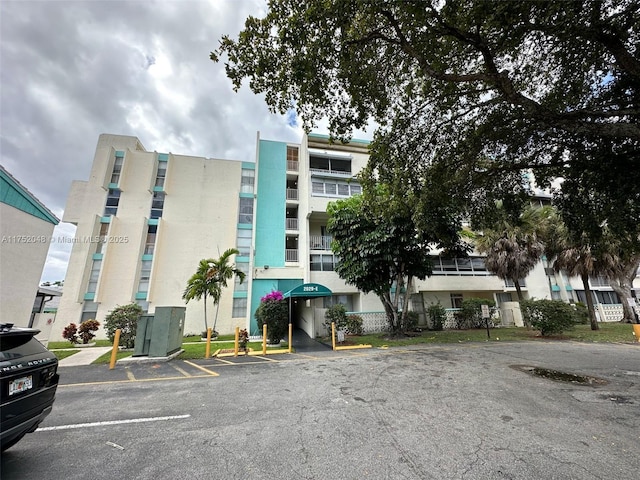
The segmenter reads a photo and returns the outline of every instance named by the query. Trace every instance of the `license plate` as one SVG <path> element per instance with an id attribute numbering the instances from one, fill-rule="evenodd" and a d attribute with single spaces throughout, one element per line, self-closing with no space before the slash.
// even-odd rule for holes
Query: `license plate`
<path id="1" fill-rule="evenodd" d="M 32 376 L 28 376 L 20 378 L 10 381 L 9 386 L 9 396 L 23 392 L 28 390 L 32 388 L 33 386 Z"/>

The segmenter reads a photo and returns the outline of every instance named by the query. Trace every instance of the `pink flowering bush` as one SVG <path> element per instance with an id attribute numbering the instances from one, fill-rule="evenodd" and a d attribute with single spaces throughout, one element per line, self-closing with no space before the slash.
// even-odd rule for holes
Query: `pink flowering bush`
<path id="1" fill-rule="evenodd" d="M 288 328 L 288 306 L 287 302 L 280 291 L 273 291 L 261 298 L 261 302 L 255 314 L 260 330 L 265 323 L 267 326 L 267 339 L 269 343 L 274 344 L 279 343 L 286 333 Z"/>

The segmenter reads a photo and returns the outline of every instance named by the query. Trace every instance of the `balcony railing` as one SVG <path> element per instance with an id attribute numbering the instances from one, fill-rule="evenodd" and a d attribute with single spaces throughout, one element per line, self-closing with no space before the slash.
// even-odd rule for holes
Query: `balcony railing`
<path id="1" fill-rule="evenodd" d="M 286 218 L 286 230 L 298 230 L 298 219 L 296 218 Z"/>
<path id="2" fill-rule="evenodd" d="M 293 200 L 297 201 L 298 199 L 298 189 L 287 188 L 286 191 L 286 199 L 289 200 Z"/>
<path id="3" fill-rule="evenodd" d="M 322 250 L 326 251 L 331 250 L 332 237 L 330 236 L 310 235 L 310 250 Z"/>
<path id="4" fill-rule="evenodd" d="M 351 171 L 347 171 L 331 169 L 326 169 L 310 168 L 310 172 L 313 174 L 324 175 L 322 174 L 327 174 L 346 177 L 350 177 L 352 176 L 352 172 Z"/>
<path id="5" fill-rule="evenodd" d="M 296 249 L 286 249 L 285 252 L 285 261 L 288 262 L 298 262 L 298 250 Z"/>
<path id="6" fill-rule="evenodd" d="M 287 160 L 287 170 L 292 171 L 299 171 L 299 163 L 300 162 L 296 161 Z"/>

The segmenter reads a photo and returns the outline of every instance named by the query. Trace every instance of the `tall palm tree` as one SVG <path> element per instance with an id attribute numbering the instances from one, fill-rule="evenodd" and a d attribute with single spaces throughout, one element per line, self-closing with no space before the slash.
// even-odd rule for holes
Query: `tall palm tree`
<path id="1" fill-rule="evenodd" d="M 182 297 L 186 303 L 193 299 L 200 301 L 204 296 L 204 315 L 205 331 L 208 331 L 207 312 L 207 296 L 220 297 L 219 286 L 212 279 L 208 273 L 215 259 L 201 259 L 198 265 L 197 271 L 191 276 L 183 293 Z"/>
<path id="2" fill-rule="evenodd" d="M 236 248 L 227 249 L 218 259 L 210 261 L 206 276 L 207 282 L 217 285 L 212 296 L 216 308 L 216 313 L 214 321 L 213 330 L 215 331 L 218 316 L 220 296 L 223 288 L 226 288 L 229 280 L 235 276 L 239 278 L 241 284 L 245 278 L 245 273 L 238 269 L 235 264 L 230 264 L 229 261 L 232 256 L 240 253 Z"/>
<path id="3" fill-rule="evenodd" d="M 540 239 L 538 233 L 543 226 L 545 217 L 549 212 L 543 208 L 526 207 L 518 218 L 510 220 L 502 210 L 502 219 L 492 228 L 483 229 L 482 233 L 476 235 L 475 244 L 478 251 L 486 255 L 485 263 L 487 270 L 504 280 L 510 280 L 514 283 L 519 301 L 525 300 L 518 280 L 526 277 L 539 261 L 544 252 L 544 244 Z M 529 322 L 525 320 L 526 327 L 530 328 Z M 502 207 L 498 207 L 499 212 Z"/>

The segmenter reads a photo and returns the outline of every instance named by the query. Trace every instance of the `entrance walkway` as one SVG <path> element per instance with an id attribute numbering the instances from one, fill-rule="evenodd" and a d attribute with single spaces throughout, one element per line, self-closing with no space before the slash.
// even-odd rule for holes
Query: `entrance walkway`
<path id="1" fill-rule="evenodd" d="M 301 329 L 295 328 L 292 333 L 292 345 L 294 349 L 297 353 L 306 352 L 325 351 L 330 350 L 330 347 L 311 338 Z"/>

